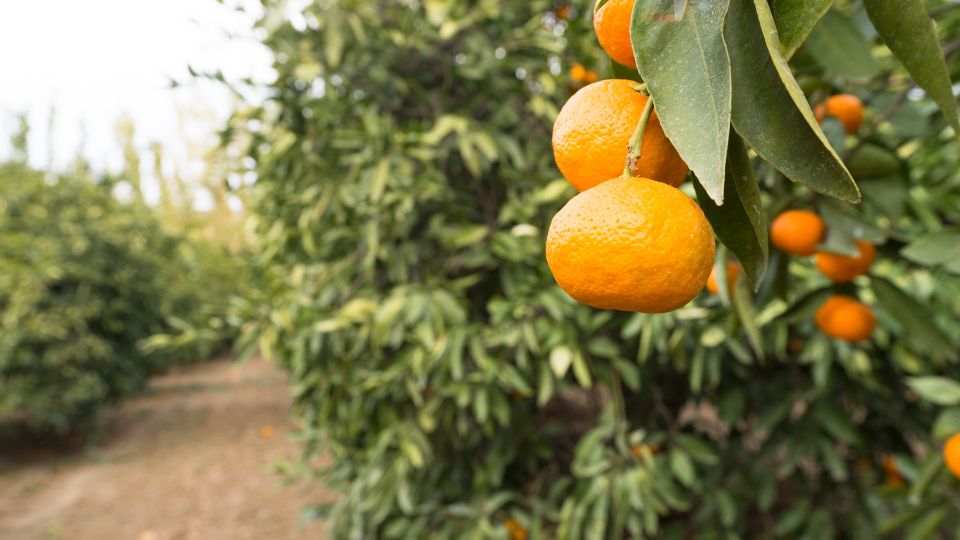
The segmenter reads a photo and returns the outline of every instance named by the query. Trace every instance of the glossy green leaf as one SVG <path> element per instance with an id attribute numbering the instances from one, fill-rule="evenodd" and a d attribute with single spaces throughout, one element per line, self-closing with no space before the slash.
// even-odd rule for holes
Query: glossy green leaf
<path id="1" fill-rule="evenodd" d="M 907 379 L 906 383 L 912 389 L 923 399 L 932 403 L 950 406 L 960 404 L 960 382 L 943 377 L 933 376 L 926 377 L 915 377 Z"/>
<path id="2" fill-rule="evenodd" d="M 718 204 L 723 203 L 725 163 L 729 138 L 731 101 L 731 81 L 730 64 L 723 36 L 723 23 L 728 0 L 689 3 L 681 20 L 677 20 L 673 0 L 639 0 L 635 3 L 632 21 L 631 36 L 639 73 L 647 84 L 664 131 L 691 169 L 700 179 L 710 197 Z"/>
<path id="3" fill-rule="evenodd" d="M 879 67 L 872 54 L 870 43 L 863 36 L 856 24 L 849 18 L 835 11 L 829 11 L 823 17 L 810 34 L 806 42 L 806 48 L 826 70 L 837 75 L 859 78 L 870 78 L 878 73 Z"/>
<path id="4" fill-rule="evenodd" d="M 793 181 L 801 183 L 818 192 L 852 202 L 860 201 L 859 191 L 850 174 L 826 138 L 782 54 L 776 36 L 775 24 L 766 2 L 759 0 L 731 0 L 726 27 L 726 33 L 736 90 L 733 94 L 732 119 L 736 131 L 760 156 Z"/>
<path id="5" fill-rule="evenodd" d="M 735 283 L 732 301 L 739 320 L 757 357 L 763 357 L 763 342 L 762 335 L 756 321 L 756 313 L 751 294 L 745 282 L 739 280 Z"/>
<path id="6" fill-rule="evenodd" d="M 930 266 L 944 265 L 960 259 L 960 229 L 938 231 L 916 238 L 901 251 L 902 256 L 919 264 Z"/>
<path id="7" fill-rule="evenodd" d="M 924 352 L 943 358 L 956 358 L 957 350 L 951 342 L 930 318 L 929 309 L 902 291 L 895 285 L 884 278 L 872 277 L 871 284 L 878 301 L 888 314 L 902 326 L 912 345 Z"/>
<path id="8" fill-rule="evenodd" d="M 847 158 L 847 167 L 856 180 L 872 178 L 889 177 L 902 171 L 903 165 L 894 152 L 875 144 L 867 143 L 854 150 Z"/>
<path id="9" fill-rule="evenodd" d="M 770 7 L 775 19 L 785 57 L 790 59 L 832 4 L 833 0 L 770 0 Z"/>
<path id="10" fill-rule="evenodd" d="M 960 119 L 958 115 L 957 102 L 952 90 L 950 76 L 932 19 L 928 15 L 923 0 L 900 0 L 893 2 L 886 0 L 863 0 L 867 13 L 881 37 L 894 54 L 903 64 L 914 80 L 938 105 L 952 127 L 956 135 L 960 138 Z"/>
<path id="11" fill-rule="evenodd" d="M 735 254 L 749 279 L 754 290 L 758 289 L 766 270 L 769 255 L 768 248 L 767 227 L 761 203 L 760 193 L 750 160 L 743 142 L 736 133 L 731 133 L 726 168 L 726 178 L 724 190 L 724 205 L 718 206 L 707 195 L 705 189 L 695 176 L 694 184 L 698 200 L 717 236 L 727 248 Z"/>

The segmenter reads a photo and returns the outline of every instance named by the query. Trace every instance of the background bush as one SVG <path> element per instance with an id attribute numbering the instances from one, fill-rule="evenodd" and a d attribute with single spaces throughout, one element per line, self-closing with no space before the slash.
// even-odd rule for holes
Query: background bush
<path id="1" fill-rule="evenodd" d="M 0 420 L 24 422 L 33 429 L 64 431 L 84 427 L 104 405 L 145 386 L 148 375 L 178 361 L 204 359 L 229 341 L 208 340 L 175 352 L 148 354 L 139 346 L 142 340 L 185 324 L 217 326 L 210 320 L 226 309 L 226 298 L 237 292 L 238 266 L 222 247 L 199 243 L 166 231 L 152 209 L 139 202 L 122 203 L 111 195 L 111 181 L 94 182 L 82 168 L 65 175 L 44 174 L 19 163 L 0 164 Z"/>
<path id="2" fill-rule="evenodd" d="M 651 316 L 597 311 L 576 304 L 556 286 L 543 259 L 544 238 L 551 217 L 574 192 L 553 166 L 550 138 L 553 117 L 577 84 L 567 73 L 576 62 L 609 76 L 592 37 L 590 3 L 316 0 L 291 19 L 280 2 L 267 2 L 262 22 L 278 73 L 266 105 L 237 111 L 226 136 L 244 136 L 258 176 L 256 201 L 261 269 L 271 277 L 252 309 L 245 343 L 279 359 L 291 375 L 308 458 L 322 450 L 332 455 L 331 465 L 317 472 L 344 494 L 330 509 L 333 538 L 609 538 L 872 537 L 894 531 L 921 538 L 960 529 L 959 482 L 943 471 L 938 442 L 960 428 L 959 399 L 960 308 L 955 250 L 960 208 L 957 144 L 933 105 L 914 89 L 893 57 L 883 53 L 858 2 L 839 3 L 792 62 L 813 102 L 842 89 L 860 94 L 870 107 L 864 141 L 844 137 L 834 121 L 824 125 L 841 154 L 852 161 L 869 141 L 875 156 L 854 171 L 865 197 L 859 208 L 819 198 L 756 162 L 767 216 L 793 206 L 817 206 L 838 250 L 860 237 L 882 245 L 873 274 L 847 286 L 830 286 L 808 260 L 774 255 L 764 284 L 754 296 L 742 285 L 729 297 L 705 296 L 673 314 Z M 854 291 L 875 308 L 881 324 L 873 339 L 858 346 L 832 341 L 816 331 L 811 315 L 827 294 Z M 957 10 L 940 7 L 942 36 L 956 35 Z M 853 48 L 872 61 L 842 64 L 837 57 Z M 960 65 L 953 54 L 948 61 L 954 76 Z"/>

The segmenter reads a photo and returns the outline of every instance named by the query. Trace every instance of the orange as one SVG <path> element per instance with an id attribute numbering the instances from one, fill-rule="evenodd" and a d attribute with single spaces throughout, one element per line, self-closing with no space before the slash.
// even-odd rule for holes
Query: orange
<path id="1" fill-rule="evenodd" d="M 596 82 L 585 87 L 573 95 L 562 108 L 554 124 L 552 141 L 555 159 L 561 172 L 580 192 L 621 174 L 625 167 L 629 142 L 637 126 L 648 98 L 635 90 L 636 82 L 614 79 Z M 665 135 L 654 111 L 645 130 L 641 146 L 641 157 L 636 166 L 635 175 L 660 181 L 675 186 L 683 182 L 688 172 L 687 166 Z"/>
<path id="2" fill-rule="evenodd" d="M 511 517 L 504 521 L 504 527 L 510 536 L 511 540 L 525 540 L 528 536 L 528 531 L 515 519 Z"/>
<path id="3" fill-rule="evenodd" d="M 824 222 L 818 215 L 812 212 L 801 210 L 788 210 L 777 216 L 771 224 L 770 237 L 773 244 L 780 250 L 793 255 L 806 256 L 812 255 L 815 251 L 816 247 L 824 238 L 826 229 Z"/>
<path id="4" fill-rule="evenodd" d="M 728 294 L 732 295 L 733 288 L 741 271 L 740 265 L 732 261 L 728 261 L 726 274 L 727 282 L 727 288 Z M 707 283 L 707 288 L 709 292 L 715 295 L 719 293 L 719 285 L 717 281 L 716 271 L 716 267 L 714 266 L 709 276 Z"/>
<path id="5" fill-rule="evenodd" d="M 594 13 L 594 27 L 599 43 L 606 53 L 615 61 L 629 68 L 636 69 L 630 34 L 630 23 L 635 0 L 608 0 L 601 8 Z M 595 6 L 599 4 L 601 0 L 597 0 Z"/>
<path id="6" fill-rule="evenodd" d="M 817 311 L 815 315 L 815 322 L 822 332 L 831 337 L 851 342 L 856 342 L 868 339 L 875 328 L 876 320 L 872 310 L 867 306 L 850 297 L 837 295 L 830 297 Z"/>
<path id="7" fill-rule="evenodd" d="M 821 123 L 826 119 L 824 118 L 828 116 L 837 118 L 843 126 L 846 133 L 853 134 L 859 130 L 864 118 L 863 105 L 862 101 L 856 96 L 849 94 L 839 94 L 830 97 L 824 102 L 818 105 L 813 109 L 817 120 Z"/>
<path id="8" fill-rule="evenodd" d="M 882 457 L 882 467 L 885 473 L 886 479 L 886 484 L 892 486 L 902 486 L 905 482 L 904 478 L 900 472 L 894 459 L 890 455 Z"/>
<path id="9" fill-rule="evenodd" d="M 948 468 L 956 477 L 960 478 L 960 433 L 959 433 L 952 436 L 947 440 L 943 449 L 943 457 Z"/>
<path id="10" fill-rule="evenodd" d="M 838 283 L 848 283 L 858 276 L 868 272 L 876 257 L 876 251 L 873 245 L 865 241 L 857 241 L 856 245 L 859 251 L 858 256 L 854 257 L 822 252 L 816 254 L 816 264 L 821 273 L 832 281 Z"/>
<path id="11" fill-rule="evenodd" d="M 567 20 L 570 18 L 572 9 L 567 5 L 563 5 L 555 8 L 554 12 L 556 17 L 561 20 Z"/>
<path id="12" fill-rule="evenodd" d="M 561 288 L 579 302 L 600 309 L 660 313 L 674 310 L 688 303 L 705 285 L 714 261 L 715 245 L 711 227 L 699 206 L 679 189 L 663 183 L 641 178 L 619 177 L 575 196 L 553 218 L 547 237 L 546 256 L 549 267 Z"/>
<path id="13" fill-rule="evenodd" d="M 646 451 L 649 451 L 651 455 L 656 455 L 662 451 L 661 445 L 655 443 L 653 444 L 642 444 L 631 447 L 631 454 L 638 460 L 642 459 Z"/>
<path id="14" fill-rule="evenodd" d="M 597 82 L 599 78 L 597 73 L 596 72 L 592 70 L 588 70 L 587 72 L 586 70 L 584 81 L 587 83 L 592 83 Z"/>
<path id="15" fill-rule="evenodd" d="M 570 74 L 571 78 L 575 81 L 582 82 L 586 80 L 587 76 L 587 70 L 580 64 L 576 64 L 571 67 Z"/>

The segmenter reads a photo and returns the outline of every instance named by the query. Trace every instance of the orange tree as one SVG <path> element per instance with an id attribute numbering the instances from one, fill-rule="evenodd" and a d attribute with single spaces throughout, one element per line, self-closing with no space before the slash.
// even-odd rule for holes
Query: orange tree
<path id="1" fill-rule="evenodd" d="M 292 14 L 282 2 L 267 1 L 260 25 L 275 56 L 276 81 L 264 88 L 266 103 L 238 110 L 224 135 L 245 141 L 257 178 L 255 208 L 263 269 L 273 277 L 250 308 L 245 343 L 275 357 L 290 371 L 308 457 L 324 451 L 333 459 L 317 472 L 343 495 L 323 509 L 335 538 L 607 538 L 875 537 L 886 534 L 935 539 L 960 528 L 960 483 L 943 464 L 942 442 L 959 430 L 960 265 L 960 185 L 957 111 L 950 83 L 960 69 L 956 40 L 941 47 L 941 38 L 960 34 L 960 10 L 953 2 L 788 0 L 499 2 L 317 0 Z M 634 97 L 610 99 L 620 114 L 584 107 L 563 122 L 591 124 L 595 137 L 563 124 L 581 142 L 557 146 L 551 129 L 564 102 L 598 75 L 625 80 Z M 713 242 L 685 242 L 675 230 L 647 234 L 663 223 L 689 228 L 701 218 L 679 218 L 650 201 L 654 191 L 674 205 L 700 206 L 717 238 L 712 287 L 672 313 L 648 314 L 586 308 L 557 287 L 600 307 L 662 311 L 684 304 L 708 279 Z M 680 189 L 629 178 L 646 163 L 666 160 L 672 144 L 692 173 Z M 623 32 L 629 37 L 637 70 L 610 63 L 597 43 L 592 12 L 609 8 L 596 30 L 622 54 Z M 559 175 L 610 171 L 621 180 L 591 178 L 576 190 Z M 768 235 L 773 219 L 788 210 L 808 211 L 789 215 Z M 588 147 L 595 164 L 570 155 Z M 947 450 L 950 468 L 960 461 L 953 443 Z M 651 150 L 646 130 L 663 129 Z M 643 303 L 666 292 L 670 302 Z M 638 126 L 622 130 L 624 114 Z"/>

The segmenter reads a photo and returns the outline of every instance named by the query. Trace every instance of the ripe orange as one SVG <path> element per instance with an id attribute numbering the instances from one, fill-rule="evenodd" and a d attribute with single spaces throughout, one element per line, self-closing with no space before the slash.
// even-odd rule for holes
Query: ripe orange
<path id="1" fill-rule="evenodd" d="M 858 131 L 863 121 L 864 115 L 864 110 L 862 101 L 856 96 L 849 94 L 840 94 L 829 97 L 825 102 L 818 105 L 813 109 L 817 120 L 821 123 L 829 116 L 837 118 L 843 126 L 846 133 L 853 134 Z"/>
<path id="2" fill-rule="evenodd" d="M 859 252 L 859 256 L 853 257 L 823 252 L 817 253 L 816 264 L 821 273 L 832 281 L 838 283 L 846 283 L 851 281 L 855 278 L 868 272 L 876 257 L 876 248 L 867 241 L 856 241 Z"/>
<path id="3" fill-rule="evenodd" d="M 737 263 L 728 260 L 726 267 L 727 266 L 726 274 L 728 294 L 732 294 L 733 288 L 741 271 L 741 266 Z M 714 266 L 709 276 L 707 283 L 707 288 L 709 292 L 715 295 L 719 293 L 719 286 L 716 273 L 716 266 Z"/>
<path id="4" fill-rule="evenodd" d="M 812 212 L 801 210 L 788 210 L 777 216 L 771 224 L 770 237 L 773 244 L 782 251 L 793 255 L 808 256 L 814 253 L 817 245 L 823 240 L 826 229 L 824 222 L 818 215 Z"/>
<path id="5" fill-rule="evenodd" d="M 956 477 L 960 478 L 960 433 L 959 433 L 952 436 L 947 440 L 943 449 L 943 457 L 948 468 Z"/>
<path id="6" fill-rule="evenodd" d="M 867 306 L 849 297 L 838 295 L 829 298 L 817 311 L 815 315 L 815 322 L 822 332 L 834 338 L 852 342 L 862 341 L 868 339 L 876 326 L 876 319 L 871 309 Z"/>
<path id="7" fill-rule="evenodd" d="M 561 288 L 579 302 L 596 308 L 651 313 L 672 311 L 688 303 L 705 285 L 714 260 L 715 246 L 712 229 L 699 206 L 677 188 L 647 179 L 619 177 L 577 195 L 553 218 L 547 237 L 546 256 L 549 267 Z"/>
<path id="8" fill-rule="evenodd" d="M 894 459 L 891 456 L 887 455 L 882 458 L 882 467 L 885 473 L 886 480 L 885 481 L 887 485 L 894 486 L 900 486 L 905 484 L 905 480 L 898 468 Z"/>
<path id="9" fill-rule="evenodd" d="M 582 65 L 578 63 L 573 65 L 570 70 L 570 75 L 573 80 L 578 82 L 582 82 L 586 80 L 587 74 L 587 70 Z"/>
<path id="10" fill-rule="evenodd" d="M 613 60 L 629 68 L 636 69 L 635 61 L 630 36 L 630 23 L 635 0 L 608 0 L 601 8 L 594 13 L 594 28 L 600 45 Z M 601 1 L 596 1 L 595 6 Z"/>
<path id="11" fill-rule="evenodd" d="M 525 540 L 528 536 L 528 531 L 515 519 L 511 517 L 504 521 L 504 527 L 510 536 L 511 540 Z"/>
<path id="12" fill-rule="evenodd" d="M 580 192 L 621 174 L 625 167 L 629 141 L 637 126 L 648 98 L 637 91 L 632 81 L 615 79 L 601 81 L 588 85 L 573 95 L 562 108 L 554 124 L 552 141 L 555 159 L 561 172 Z M 641 157 L 637 164 L 635 175 L 664 182 L 674 186 L 678 185 L 687 177 L 687 166 L 665 135 L 654 111 L 646 128 L 641 146 Z"/>

